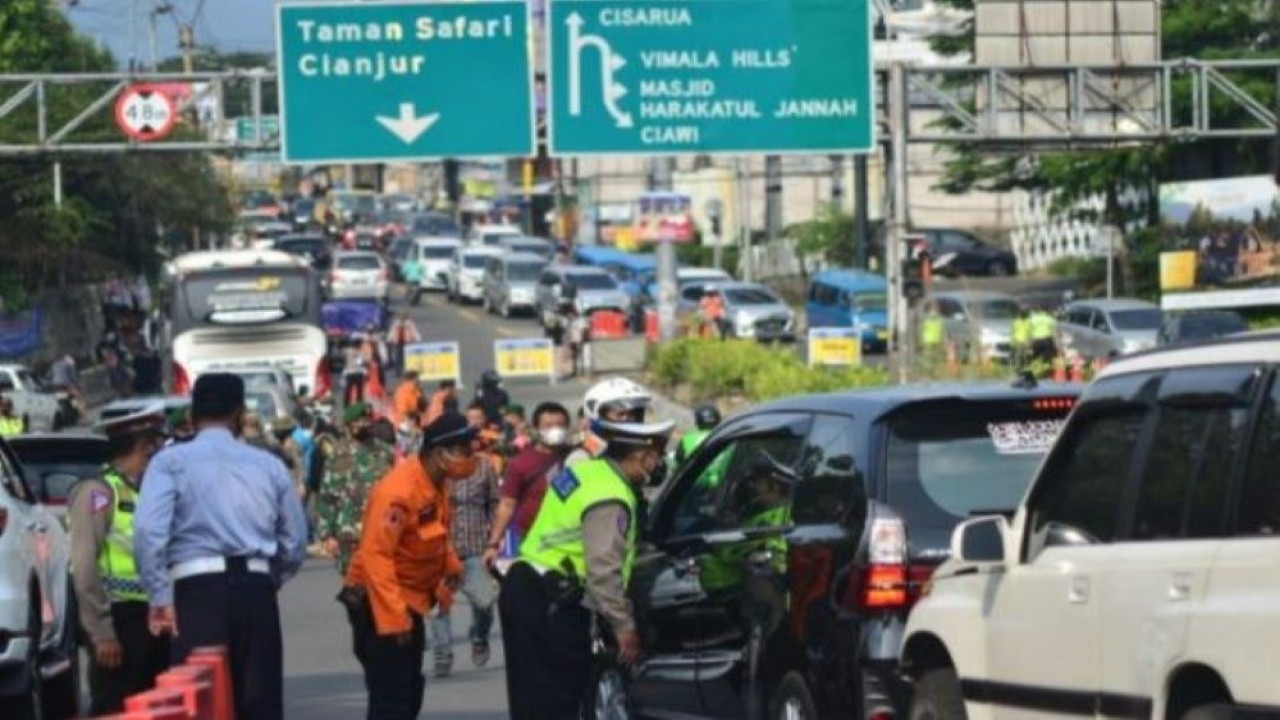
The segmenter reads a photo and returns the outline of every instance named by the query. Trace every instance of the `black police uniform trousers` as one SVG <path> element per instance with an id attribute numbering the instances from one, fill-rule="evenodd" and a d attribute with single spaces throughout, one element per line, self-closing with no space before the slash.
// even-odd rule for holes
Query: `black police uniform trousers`
<path id="1" fill-rule="evenodd" d="M 591 613 L 578 602 L 557 604 L 549 587 L 549 581 L 525 563 L 514 563 L 502 582 L 499 605 L 505 655 L 509 713 L 512 720 L 574 720 L 579 717 L 590 686 L 593 664 L 591 641 Z"/>
<path id="2" fill-rule="evenodd" d="M 423 668 L 426 647 L 423 617 L 411 611 L 412 626 L 409 641 L 402 644 L 393 636 L 381 636 L 377 633 L 370 602 L 366 595 L 357 608 L 348 607 L 347 611 L 353 634 L 353 650 L 363 668 L 368 700 L 366 720 L 415 720 L 421 711 L 426 684 Z"/>
<path id="3" fill-rule="evenodd" d="M 205 646 L 227 646 L 237 720 L 278 720 L 283 718 L 283 658 L 282 635 L 275 580 L 267 574 L 248 571 L 246 558 L 227 558 L 227 572 L 196 575 L 178 580 L 174 583 L 174 597 L 178 628 L 172 655 L 175 662 L 182 662 L 193 648 Z"/>
<path id="4" fill-rule="evenodd" d="M 168 637 L 156 637 L 150 633 L 148 623 L 148 604 L 144 601 L 113 602 L 110 609 L 115 636 L 122 649 L 122 663 L 114 668 L 101 667 L 93 659 L 90 674 L 91 716 L 123 712 L 126 697 L 152 688 L 156 676 L 170 668 L 170 645 Z M 94 658 L 93 645 L 89 641 L 88 646 L 90 659 Z"/>

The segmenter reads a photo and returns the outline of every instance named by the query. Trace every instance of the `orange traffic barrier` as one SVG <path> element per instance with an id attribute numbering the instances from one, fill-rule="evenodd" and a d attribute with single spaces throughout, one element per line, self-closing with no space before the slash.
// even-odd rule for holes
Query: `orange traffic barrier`
<path id="1" fill-rule="evenodd" d="M 200 665 L 210 668 L 212 674 L 214 718 L 218 720 L 234 720 L 235 716 L 232 682 L 230 674 L 229 661 L 226 647 L 196 647 L 187 658 L 187 665 Z"/>
<path id="2" fill-rule="evenodd" d="M 185 712 L 185 704 L 183 694 L 176 689 L 162 689 L 156 688 L 128 697 L 125 701 L 125 712 L 134 712 L 162 708 L 179 708 Z"/>
<path id="3" fill-rule="evenodd" d="M 622 312 L 610 310 L 600 310 L 592 313 L 590 319 L 590 332 L 593 339 L 623 338 L 627 334 L 626 317 Z"/>
<path id="4" fill-rule="evenodd" d="M 179 706 L 153 708 L 144 710 L 133 711 L 107 716 L 100 716 L 94 720 L 189 720 L 189 716 L 185 707 Z"/>
<path id="5" fill-rule="evenodd" d="M 1067 371 L 1065 361 L 1060 357 L 1056 357 L 1053 362 L 1052 380 L 1055 382 L 1067 382 Z"/>
<path id="6" fill-rule="evenodd" d="M 156 680 L 156 689 L 171 689 L 182 693 L 184 705 L 188 712 L 190 720 L 221 720 L 214 715 L 214 688 L 212 679 L 213 673 L 209 667 L 201 665 L 183 665 L 174 667 L 158 676 Z"/>
<path id="7" fill-rule="evenodd" d="M 1070 372 L 1070 381 L 1072 382 L 1079 383 L 1084 381 L 1084 362 L 1082 357 L 1078 356 L 1073 361 Z"/>
<path id="8" fill-rule="evenodd" d="M 645 337 L 647 342 L 652 343 L 657 343 L 660 339 L 660 329 L 658 312 L 654 309 L 649 309 L 645 311 Z"/>
<path id="9" fill-rule="evenodd" d="M 955 342 L 948 342 L 946 346 L 946 371 L 949 375 L 956 376 L 959 372 L 959 366 Z"/>

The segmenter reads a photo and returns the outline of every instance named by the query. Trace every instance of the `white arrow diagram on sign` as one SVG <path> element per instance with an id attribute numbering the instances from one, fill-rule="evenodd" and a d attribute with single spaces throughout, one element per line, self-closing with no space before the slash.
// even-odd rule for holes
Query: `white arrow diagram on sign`
<path id="1" fill-rule="evenodd" d="M 631 115 L 620 108 L 616 102 L 627 94 L 627 88 L 614 80 L 614 74 L 626 65 L 626 61 L 620 54 L 616 53 L 605 39 L 597 35 L 583 34 L 581 30 L 584 20 L 577 12 L 573 12 L 564 20 L 569 29 L 569 113 L 573 116 L 581 115 L 581 61 L 586 49 L 594 47 L 600 55 L 602 92 L 605 108 L 618 128 L 631 128 L 633 124 Z"/>
<path id="2" fill-rule="evenodd" d="M 402 103 L 399 107 L 399 117 L 375 116 L 377 121 L 394 135 L 407 144 L 412 144 L 433 125 L 438 121 L 440 114 L 434 113 L 418 117 L 413 103 Z"/>

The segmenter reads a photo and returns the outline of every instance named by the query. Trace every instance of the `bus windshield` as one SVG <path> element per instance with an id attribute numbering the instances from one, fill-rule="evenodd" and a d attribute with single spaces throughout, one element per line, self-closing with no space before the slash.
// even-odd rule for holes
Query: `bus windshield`
<path id="1" fill-rule="evenodd" d="M 177 280 L 171 308 L 174 335 L 193 328 L 268 324 L 286 320 L 319 326 L 319 304 L 315 285 L 310 270 L 296 268 L 255 268 L 221 269 L 192 273 Z"/>

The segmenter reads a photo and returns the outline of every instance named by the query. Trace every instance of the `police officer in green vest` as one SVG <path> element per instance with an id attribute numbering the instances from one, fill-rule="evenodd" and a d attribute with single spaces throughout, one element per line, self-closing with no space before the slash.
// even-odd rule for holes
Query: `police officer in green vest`
<path id="1" fill-rule="evenodd" d="M 23 418 L 15 415 L 12 400 L 8 397 L 0 396 L 0 437 L 7 438 L 14 437 L 23 434 L 26 430 L 26 424 Z"/>
<path id="2" fill-rule="evenodd" d="M 708 404 L 697 408 L 694 413 L 696 429 L 685 434 L 678 444 L 674 459 L 677 466 L 683 463 L 710 434 L 712 430 L 720 424 L 722 420 L 719 410 L 713 405 Z"/>
<path id="3" fill-rule="evenodd" d="M 928 302 L 925 308 L 925 313 L 921 320 L 920 329 L 920 335 L 921 351 L 924 356 L 935 362 L 940 361 L 943 356 L 943 347 L 945 339 L 945 322 L 935 302 Z"/>
<path id="4" fill-rule="evenodd" d="M 1010 331 L 1011 363 L 1014 368 L 1022 368 L 1026 363 L 1029 357 L 1031 342 L 1031 329 L 1030 316 L 1026 308 L 1020 308 L 1017 315 L 1012 322 Z"/>
<path id="5" fill-rule="evenodd" d="M 165 417 L 160 406 L 105 422 L 100 429 L 106 434 L 112 458 L 99 479 L 83 480 L 70 491 L 68 516 L 71 533 L 71 569 L 82 628 L 91 645 L 90 689 L 92 697 L 91 716 L 122 712 L 126 697 L 152 687 L 155 677 L 169 666 L 169 636 L 154 636 L 149 632 L 147 595 L 140 583 L 133 556 L 133 518 L 142 478 L 151 458 L 163 445 Z"/>
<path id="6" fill-rule="evenodd" d="M 674 422 L 648 423 L 640 416 L 621 421 L 596 419 L 591 431 L 608 443 L 602 455 L 566 469 L 550 480 L 539 510 L 502 585 L 499 605 L 503 630 L 510 715 L 513 720 L 563 720 L 579 717 L 590 688 L 593 664 L 592 612 L 599 616 L 606 643 L 611 641 L 620 663 L 630 666 L 641 656 L 636 621 L 627 592 L 636 551 L 639 490 L 659 472 Z"/>
<path id="7" fill-rule="evenodd" d="M 1052 314 L 1043 309 L 1036 309 L 1029 316 L 1029 329 L 1032 355 L 1034 359 L 1046 362 L 1051 362 L 1056 358 L 1057 352 L 1055 337 L 1057 328 L 1057 320 Z"/>

